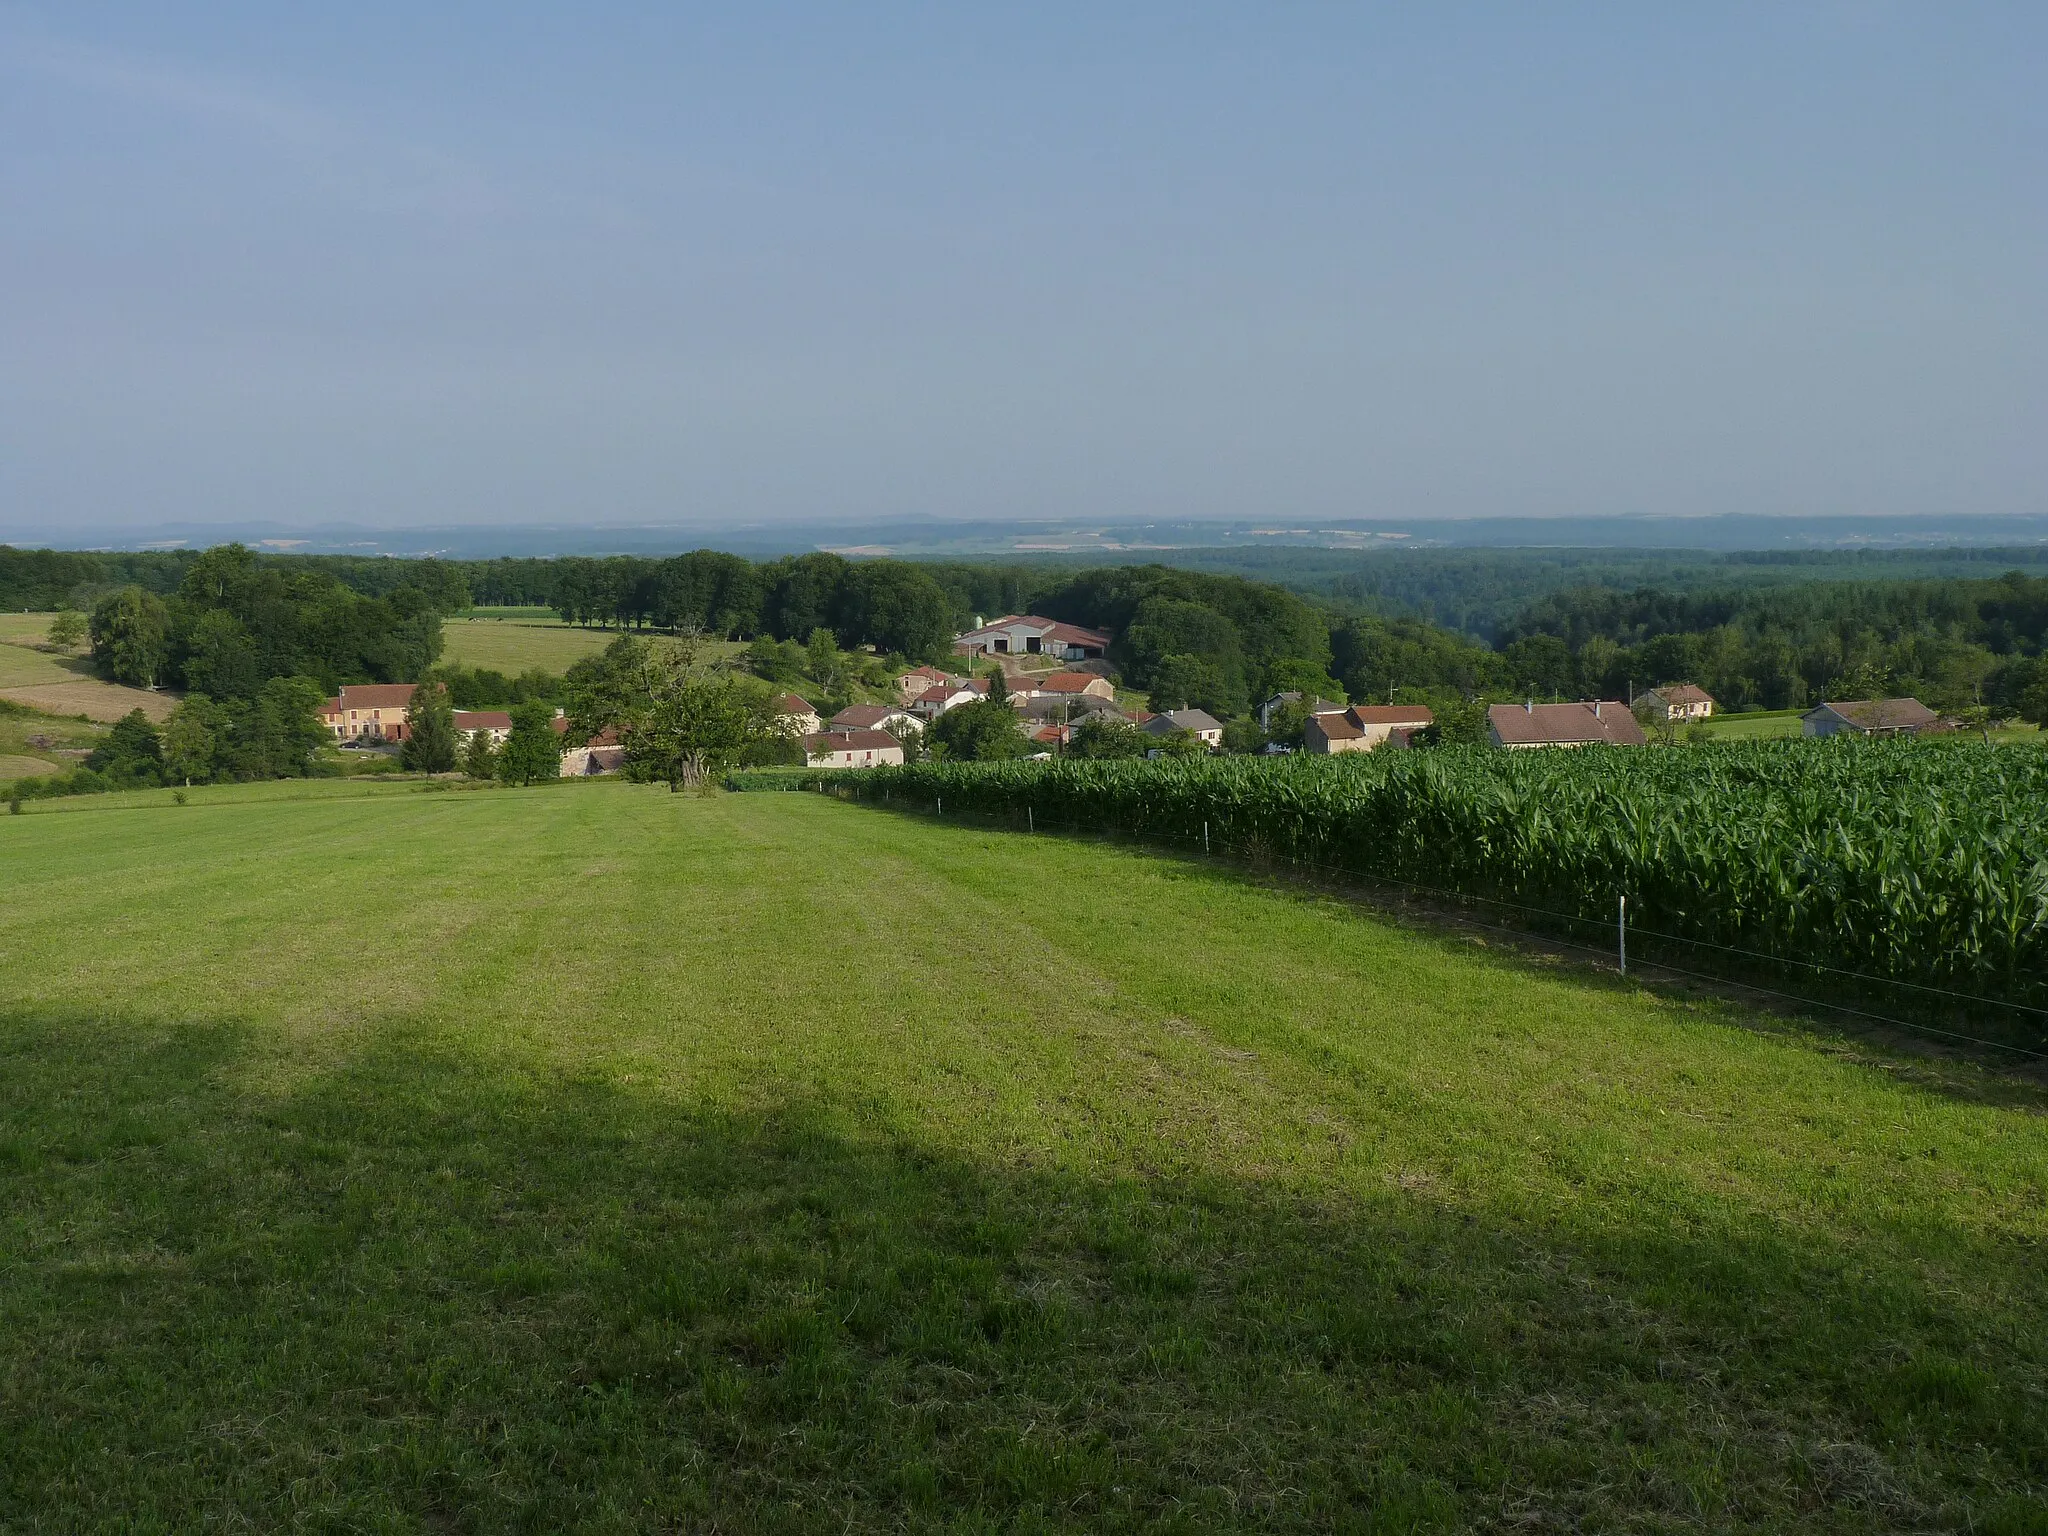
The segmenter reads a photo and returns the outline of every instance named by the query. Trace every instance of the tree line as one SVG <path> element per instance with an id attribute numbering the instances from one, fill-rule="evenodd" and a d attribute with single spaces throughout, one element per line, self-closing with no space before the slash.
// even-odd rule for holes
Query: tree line
<path id="1" fill-rule="evenodd" d="M 218 700 L 255 698 L 272 679 L 301 677 L 328 692 L 345 683 L 410 681 L 424 672 L 440 654 L 442 605 L 452 594 L 422 585 L 403 585 L 378 598 L 355 592 L 321 570 L 262 561 L 241 545 L 212 548 L 184 563 L 177 588 L 163 595 L 135 583 L 110 592 L 93 607 L 88 626 L 94 667 L 110 680 L 145 688 L 171 687 L 206 694 Z M 437 573 L 424 561 L 415 573 L 425 581 Z"/>
<path id="2" fill-rule="evenodd" d="M 2048 718 L 2048 667 L 2041 659 L 2048 579 L 2023 575 L 1906 581 L 1783 580 L 1820 560 L 1726 556 L 1715 569 L 1768 571 L 1774 586 L 1740 580 L 1683 590 L 1586 585 L 1543 595 L 1495 623 L 1495 644 L 1411 615 L 1363 612 L 1236 574 L 1152 565 L 1092 569 L 1056 564 L 851 560 L 825 551 L 758 562 L 707 549 L 665 559 L 636 557 L 427 561 L 254 554 L 229 550 L 116 556 L 0 551 L 0 581 L 60 583 L 92 568 L 142 575 L 95 608 L 94 645 L 110 675 L 243 698 L 267 676 L 306 675 L 324 682 L 417 679 L 438 655 L 438 618 L 475 599 L 547 603 L 568 622 L 750 639 L 765 647 L 810 647 L 821 632 L 839 653 L 941 662 L 959 630 L 1007 612 L 1033 612 L 1110 632 L 1123 679 L 1163 708 L 1200 707 L 1228 721 L 1274 692 L 1296 691 L 1341 702 L 1407 698 L 1448 707 L 1494 698 L 1618 698 L 1660 683 L 1698 682 L 1729 709 L 1805 707 L 1823 698 L 1913 693 L 1939 709 Z M 450 677 L 458 707 L 501 707 L 560 688 L 548 678 Z M 1504 581 L 1511 552 L 1414 552 L 1446 582 L 1475 557 L 1485 583 Z M 1558 571 L 1620 572 L 1614 555 L 1603 565 L 1552 559 Z M 233 598 L 208 599 L 226 565 Z"/>

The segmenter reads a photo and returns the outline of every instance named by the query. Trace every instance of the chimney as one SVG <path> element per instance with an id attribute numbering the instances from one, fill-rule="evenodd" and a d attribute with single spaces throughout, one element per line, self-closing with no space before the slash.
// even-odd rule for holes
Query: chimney
<path id="1" fill-rule="evenodd" d="M 1601 719 L 1601 702 L 1596 700 L 1593 705 L 1593 710 L 1596 720 Z"/>
<path id="2" fill-rule="evenodd" d="M 1533 696 L 1525 702 L 1525 714 L 1533 715 Z"/>

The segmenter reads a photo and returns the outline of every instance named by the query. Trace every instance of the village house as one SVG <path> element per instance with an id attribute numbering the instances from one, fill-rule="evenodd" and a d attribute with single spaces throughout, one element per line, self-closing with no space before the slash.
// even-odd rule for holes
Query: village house
<path id="1" fill-rule="evenodd" d="M 1304 722 L 1303 749 L 1310 754 L 1331 754 L 1354 751 L 1368 751 L 1391 741 L 1405 747 L 1412 733 L 1433 724 L 1433 714 L 1427 707 L 1410 705 L 1358 706 L 1313 714 Z"/>
<path id="2" fill-rule="evenodd" d="M 1115 686 L 1109 679 L 1092 672 L 1064 671 L 1050 674 L 1036 681 L 1035 690 L 1039 695 L 1053 697 L 1071 697 L 1086 696 L 1113 701 L 1115 697 Z"/>
<path id="3" fill-rule="evenodd" d="M 1601 743 L 1622 746 L 1645 746 L 1647 738 L 1629 710 L 1619 701 L 1537 704 L 1532 701 L 1522 705 L 1496 704 L 1488 710 L 1489 736 L 1495 746 L 1510 748 L 1575 747 Z"/>
<path id="4" fill-rule="evenodd" d="M 973 702 L 985 695 L 987 685 L 979 680 L 951 680 L 934 686 L 915 700 L 909 707 L 912 713 L 927 722 L 960 705 Z"/>
<path id="5" fill-rule="evenodd" d="M 772 705 L 784 728 L 794 735 L 805 735 L 822 729 L 822 719 L 813 705 L 795 693 L 782 693 L 775 698 Z"/>
<path id="6" fill-rule="evenodd" d="M 1191 708 L 1169 711 L 1149 716 L 1140 727 L 1149 734 L 1168 737 L 1178 731 L 1186 731 L 1207 746 L 1215 747 L 1221 744 L 1223 728 L 1220 722 L 1203 710 Z"/>
<path id="7" fill-rule="evenodd" d="M 1716 702 L 1708 693 L 1692 684 L 1675 684 L 1647 690 L 1636 698 L 1634 708 L 1639 712 L 1647 710 L 1653 717 L 1668 723 L 1681 723 L 1708 718 L 1714 713 Z"/>
<path id="8" fill-rule="evenodd" d="M 1940 717 L 1914 697 L 1875 700 L 1824 702 L 1802 716 L 1802 731 L 1806 736 L 1823 737 L 1847 733 L 1869 737 L 1919 734 L 1940 727 Z"/>
<path id="9" fill-rule="evenodd" d="M 624 765 L 625 749 L 613 729 L 608 728 L 577 747 L 564 747 L 560 772 L 563 777 L 591 776 L 616 771 Z M 552 724 L 556 734 L 567 738 L 568 722 L 559 710 Z"/>
<path id="10" fill-rule="evenodd" d="M 862 768 L 883 765 L 901 765 L 905 760 L 902 745 L 884 731 L 869 729 L 835 729 L 806 735 L 803 741 L 808 766 L 815 768 Z"/>
<path id="11" fill-rule="evenodd" d="M 832 717 L 829 728 L 833 730 L 859 730 L 888 731 L 894 728 L 922 729 L 922 723 L 917 716 L 891 705 L 857 704 L 846 707 Z"/>
<path id="12" fill-rule="evenodd" d="M 922 665 L 898 675 L 894 681 L 902 703 L 908 705 L 918 700 L 932 688 L 942 686 L 954 681 L 947 673 L 928 665 Z"/>
<path id="13" fill-rule="evenodd" d="M 362 744 L 403 741 L 414 684 L 343 685 L 336 697 L 323 701 L 317 714 L 336 742 Z"/>
<path id="14" fill-rule="evenodd" d="M 1067 660 L 1079 660 L 1102 657 L 1110 644 L 1110 637 L 1101 632 L 1036 616 L 1006 616 L 956 637 L 953 650 L 964 655 L 1045 655 Z"/>
<path id="15" fill-rule="evenodd" d="M 471 711 L 457 710 L 453 712 L 454 728 L 465 739 L 477 731 L 486 732 L 494 746 L 502 745 L 511 732 L 510 713 L 503 711 Z"/>

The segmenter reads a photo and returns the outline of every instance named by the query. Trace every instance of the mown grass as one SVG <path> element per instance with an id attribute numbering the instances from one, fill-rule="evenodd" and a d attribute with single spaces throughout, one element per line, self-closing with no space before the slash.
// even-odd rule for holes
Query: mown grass
<path id="1" fill-rule="evenodd" d="M 478 610 L 470 616 L 445 619 L 443 663 L 499 671 L 513 677 L 533 667 L 560 676 L 576 661 L 601 652 L 621 635 L 618 629 L 568 625 L 542 613 L 506 609 L 501 617 L 488 610 Z M 705 640 L 699 648 L 707 654 L 732 654 L 741 649 L 736 643 Z"/>
<path id="2" fill-rule="evenodd" d="M 910 821 L 802 794 L 692 798 L 618 784 L 423 794 L 417 785 L 304 784 L 114 797 L 0 820 L 0 1529 L 288 1525 L 319 1529 L 1827 1529 L 2041 1530 L 2048 1465 L 2048 1094 L 1967 1064 L 1912 1060 L 1442 933 L 1407 931 L 1340 901 L 1144 853 Z"/>

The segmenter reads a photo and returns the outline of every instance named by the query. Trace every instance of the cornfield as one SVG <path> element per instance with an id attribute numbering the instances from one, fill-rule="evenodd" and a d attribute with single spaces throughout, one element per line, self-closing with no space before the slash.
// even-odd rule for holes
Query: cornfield
<path id="1" fill-rule="evenodd" d="M 904 765 L 818 781 L 859 800 L 997 817 L 1050 830 L 1074 828 L 1190 843 L 1207 837 L 1218 852 L 1248 852 L 1535 908 L 1610 927 L 1625 895 L 1632 927 L 1656 935 L 2034 1006 L 2048 1005 L 2048 752 L 1954 741 L 1778 741 L 1675 750 L 1506 751 L 1460 748 L 1296 758 Z"/>

